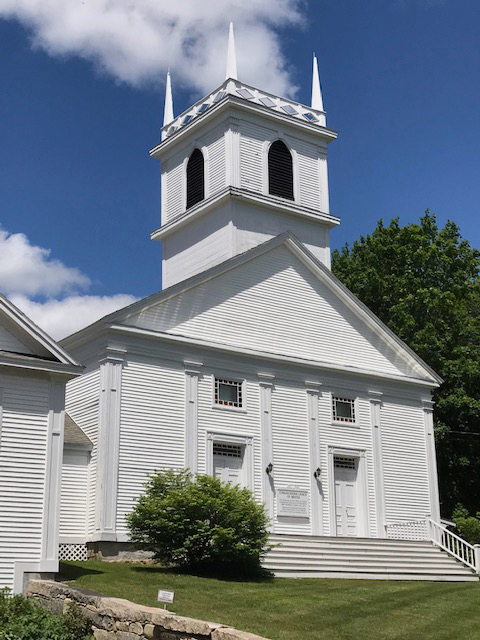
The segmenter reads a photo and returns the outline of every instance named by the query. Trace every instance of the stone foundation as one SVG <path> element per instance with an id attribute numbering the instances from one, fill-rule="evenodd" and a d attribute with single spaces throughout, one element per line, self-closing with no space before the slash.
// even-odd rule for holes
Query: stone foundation
<path id="1" fill-rule="evenodd" d="M 87 543 L 87 550 L 88 558 L 98 560 L 109 562 L 137 562 L 151 563 L 153 555 L 151 552 L 138 549 L 133 543 L 127 542 L 122 543 L 116 542 L 101 541 L 99 542 Z"/>
<path id="2" fill-rule="evenodd" d="M 136 604 L 122 599 L 103 597 L 92 591 L 74 588 L 62 583 L 44 580 L 31 580 L 28 585 L 26 596 L 54 614 L 64 613 L 74 603 L 78 606 L 80 612 L 91 620 L 94 637 L 99 640 L 268 640 L 258 636 L 219 624 L 182 617 L 166 610 Z"/>

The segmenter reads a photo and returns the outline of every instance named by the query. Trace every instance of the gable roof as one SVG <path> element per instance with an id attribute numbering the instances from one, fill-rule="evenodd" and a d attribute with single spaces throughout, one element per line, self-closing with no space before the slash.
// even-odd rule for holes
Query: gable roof
<path id="1" fill-rule="evenodd" d="M 282 247 L 288 251 L 292 261 L 301 263 L 304 272 L 312 283 L 322 287 L 337 310 L 337 316 L 343 312 L 349 319 L 343 326 L 353 321 L 357 328 L 364 327 L 364 344 L 375 343 L 369 354 L 379 353 L 379 357 L 368 369 L 373 373 L 377 366 L 380 373 L 391 373 L 396 377 L 416 378 L 434 386 L 442 382 L 441 378 L 385 325 L 362 303 L 291 233 L 286 232 L 248 251 L 177 284 L 109 315 L 93 325 L 65 339 L 62 343 L 71 346 L 82 343 L 91 332 L 120 325 L 134 329 L 138 327 L 157 333 L 173 334 L 179 338 L 204 338 L 203 332 L 184 324 L 176 331 L 173 325 L 165 325 L 164 319 L 170 312 L 168 307 L 175 307 L 177 317 L 182 314 L 177 310 L 182 306 L 182 296 L 184 300 L 183 308 L 198 309 L 198 299 L 202 300 L 207 295 L 205 287 L 212 280 L 218 278 L 216 284 L 218 289 L 221 278 L 254 260 L 260 265 L 261 257 Z M 158 320 L 157 327 L 145 320 L 149 313 Z M 390 370 L 382 365 L 389 359 L 397 362 Z M 260 292 L 257 292 L 257 307 L 261 309 Z M 259 354 L 262 350 L 259 343 L 252 346 Z M 297 297 L 297 303 L 304 306 L 308 303 Z M 321 362 L 315 357 L 317 364 L 329 366 L 329 362 Z M 235 349 L 234 343 L 224 342 Z M 216 289 L 212 285 L 209 295 Z M 293 354 L 284 353 L 291 358 Z M 310 316 L 310 325 L 314 324 Z M 251 322 L 256 322 L 253 315 Z M 282 355 L 278 350 L 274 353 Z"/>
<path id="2" fill-rule="evenodd" d="M 84 432 L 71 417 L 68 413 L 65 412 L 64 445 L 87 449 L 91 449 L 93 446 L 92 442 Z"/>
<path id="3" fill-rule="evenodd" d="M 40 369 L 78 375 L 82 372 L 83 368 L 69 353 L 49 336 L 0 292 L 0 335 L 2 339 L 0 343 L 0 365 L 6 365 L 34 369 Z"/>

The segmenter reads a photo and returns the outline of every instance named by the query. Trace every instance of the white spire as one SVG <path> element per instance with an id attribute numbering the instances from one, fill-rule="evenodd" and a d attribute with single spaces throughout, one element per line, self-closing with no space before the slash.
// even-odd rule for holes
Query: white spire
<path id="1" fill-rule="evenodd" d="M 173 106 L 173 101 L 171 83 L 170 69 L 167 73 L 166 84 L 166 89 L 164 111 L 164 116 L 163 125 L 164 127 L 173 121 L 174 117 Z"/>
<path id="2" fill-rule="evenodd" d="M 236 58 L 234 36 L 233 26 L 233 22 L 230 22 L 229 32 L 228 47 L 227 59 L 226 74 L 226 79 L 232 78 L 233 79 L 237 79 L 237 71 Z"/>
<path id="3" fill-rule="evenodd" d="M 317 58 L 314 52 L 313 59 L 313 69 L 312 86 L 312 90 L 311 107 L 316 110 L 323 111 L 323 103 L 321 91 L 317 59 Z"/>

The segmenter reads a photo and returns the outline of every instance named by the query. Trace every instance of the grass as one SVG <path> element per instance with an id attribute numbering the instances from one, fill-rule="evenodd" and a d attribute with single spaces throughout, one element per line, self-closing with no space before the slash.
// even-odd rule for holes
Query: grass
<path id="1" fill-rule="evenodd" d="M 158 588 L 175 591 L 175 602 L 172 608 L 177 614 L 226 624 L 276 640 L 419 640 L 480 640 L 479 606 L 480 602 L 480 583 L 403 582 L 323 579 L 276 579 L 254 582 L 229 581 L 188 575 L 155 566 L 87 561 L 62 563 L 62 580 L 74 581 L 76 586 L 92 589 L 104 595 L 124 598 L 150 606 L 157 606 L 156 597 Z"/>

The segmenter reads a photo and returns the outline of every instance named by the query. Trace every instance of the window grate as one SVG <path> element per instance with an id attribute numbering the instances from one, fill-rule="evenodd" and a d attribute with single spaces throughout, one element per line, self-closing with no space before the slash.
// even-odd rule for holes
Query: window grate
<path id="1" fill-rule="evenodd" d="M 355 422 L 355 404 L 354 400 L 346 398 L 334 397 L 332 398 L 333 406 L 333 417 L 334 421 L 337 421 L 353 423 Z"/>
<path id="2" fill-rule="evenodd" d="M 213 442 L 213 455 L 220 455 L 235 458 L 242 458 L 242 446 L 240 445 L 223 443 L 217 442 Z"/>
<path id="3" fill-rule="evenodd" d="M 335 456 L 334 459 L 334 467 L 336 468 L 355 469 L 356 467 L 356 459 L 353 457 Z"/>
<path id="4" fill-rule="evenodd" d="M 293 165 L 291 153 L 283 141 L 277 140 L 271 144 L 268 154 L 268 164 L 269 194 L 275 195 L 287 199 L 294 200 L 293 181 Z"/>
<path id="5" fill-rule="evenodd" d="M 226 406 L 241 408 L 243 404 L 242 382 L 225 379 L 215 378 L 215 404 Z"/>

